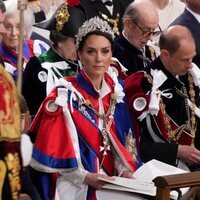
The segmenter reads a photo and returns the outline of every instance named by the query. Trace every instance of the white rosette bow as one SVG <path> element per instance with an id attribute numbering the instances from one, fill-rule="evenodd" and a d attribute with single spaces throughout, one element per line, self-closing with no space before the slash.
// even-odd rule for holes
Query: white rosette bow
<path id="1" fill-rule="evenodd" d="M 150 95 L 150 100 L 148 110 L 142 113 L 138 118 L 141 122 L 147 115 L 147 114 L 156 115 L 157 117 L 159 110 L 159 105 L 161 96 L 164 96 L 168 98 L 172 98 L 172 93 L 169 93 L 169 89 L 168 89 L 161 91 L 160 92 L 159 87 L 167 80 L 167 76 L 160 70 L 157 70 L 151 70 L 151 74 L 153 77 L 152 89 Z"/>
<path id="2" fill-rule="evenodd" d="M 84 99 L 82 95 L 73 87 L 72 83 L 67 81 L 63 78 L 61 78 L 57 81 L 56 86 L 63 86 L 60 88 L 58 88 L 58 96 L 55 101 L 56 104 L 63 107 L 67 105 L 68 97 L 68 93 L 71 92 L 70 99 L 70 106 L 72 113 L 73 111 L 73 101 L 84 102 Z M 64 89 L 63 87 L 64 85 Z"/>
<path id="3" fill-rule="evenodd" d="M 165 92 L 158 89 L 167 79 L 166 75 L 160 70 L 156 70 L 158 69 L 154 70 L 151 70 L 151 75 L 153 76 L 153 80 L 152 89 L 150 96 L 149 111 L 152 115 L 157 115 L 159 110 L 159 104 L 161 95 L 164 95 Z"/>
<path id="4" fill-rule="evenodd" d="M 59 71 L 58 69 L 63 70 L 70 69 L 69 65 L 65 61 L 61 61 L 59 62 L 52 63 L 48 62 L 42 63 L 42 68 L 45 68 L 47 70 L 46 79 L 47 80 L 42 80 L 42 76 L 41 78 L 38 73 L 38 77 L 40 81 L 41 80 L 43 82 L 47 82 L 46 85 L 46 94 L 47 96 L 56 85 L 56 83 L 59 79 L 59 77 L 63 77 Z M 58 78 L 55 73 L 55 71 L 59 76 Z M 46 73 L 45 71 L 44 73 Z"/>
<path id="5" fill-rule="evenodd" d="M 123 99 L 125 95 L 125 94 L 121 85 L 118 80 L 117 76 L 118 74 L 118 70 L 117 72 L 116 68 L 112 67 L 109 67 L 107 71 L 107 72 L 112 79 L 114 83 L 115 87 L 114 85 L 114 92 L 116 95 L 116 99 L 117 103 L 122 103 L 124 102 Z"/>

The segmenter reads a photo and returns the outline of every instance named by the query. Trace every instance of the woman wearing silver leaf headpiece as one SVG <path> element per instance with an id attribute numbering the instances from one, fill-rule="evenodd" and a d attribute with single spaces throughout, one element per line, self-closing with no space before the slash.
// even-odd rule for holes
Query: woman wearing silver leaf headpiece
<path id="1" fill-rule="evenodd" d="M 108 23 L 112 28 L 115 34 L 115 36 L 117 36 L 121 33 L 122 29 L 122 26 L 121 19 L 125 10 L 125 8 L 134 0 L 80 0 L 80 4 L 85 8 L 86 12 L 87 19 L 93 18 L 93 17 L 97 16 Z"/>
<path id="2" fill-rule="evenodd" d="M 83 23 L 85 19 L 84 11 L 81 6 L 70 6 L 66 3 L 62 3 L 55 12 L 51 19 L 39 25 L 41 28 L 50 30 L 50 38 L 53 43 L 49 50 L 39 56 L 40 57 L 33 56 L 27 64 L 25 69 L 23 73 L 23 83 L 22 92 L 26 100 L 32 119 L 33 119 L 39 108 L 41 104 L 45 98 L 49 93 L 56 85 L 56 81 L 60 78 L 64 76 L 73 76 L 77 75 L 80 70 L 75 45 L 75 36 L 77 33 L 78 29 Z M 30 168 L 31 173 L 31 177 L 40 194 L 42 200 L 46 200 L 50 196 L 54 196 L 55 181 L 52 177 L 55 175 L 50 175 L 46 173 L 42 173 Z M 49 189 L 47 193 L 47 185 L 51 188 Z M 47 184 L 46 180 L 51 180 Z M 34 142 L 35 137 L 31 140 Z"/>
<path id="3" fill-rule="evenodd" d="M 30 131 L 37 134 L 31 166 L 38 170 L 51 173 L 57 171 L 60 175 L 57 182 L 57 189 L 59 198 L 64 200 L 70 197 L 71 200 L 84 199 L 97 199 L 103 194 L 99 191 L 103 186 L 105 182 L 99 179 L 103 178 L 108 179 L 114 175 L 128 178 L 132 178 L 133 173 L 141 164 L 135 145 L 134 132 L 131 123 L 123 90 L 122 81 L 118 80 L 116 70 L 110 66 L 112 55 L 112 46 L 114 35 L 111 29 L 107 23 L 96 17 L 87 21 L 80 27 L 77 35 L 76 44 L 79 58 L 83 66 L 82 71 L 75 77 L 67 77 L 59 80 L 57 86 L 44 101 L 32 124 Z"/>

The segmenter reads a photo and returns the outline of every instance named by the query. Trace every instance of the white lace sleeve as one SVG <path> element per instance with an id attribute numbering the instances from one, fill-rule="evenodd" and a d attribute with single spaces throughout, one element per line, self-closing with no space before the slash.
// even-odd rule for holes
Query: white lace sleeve
<path id="1" fill-rule="evenodd" d="M 74 171 L 65 173 L 61 173 L 62 177 L 63 176 L 70 181 L 76 185 L 81 188 L 85 186 L 83 183 L 84 180 L 86 175 L 87 175 L 88 171 L 82 168 L 79 168 L 75 170 Z"/>
<path id="2" fill-rule="evenodd" d="M 124 171 L 130 171 L 124 164 L 117 153 L 114 149 L 112 149 L 114 160 L 114 164 L 116 171 L 117 169 L 118 176 L 121 176 L 122 175 Z"/>

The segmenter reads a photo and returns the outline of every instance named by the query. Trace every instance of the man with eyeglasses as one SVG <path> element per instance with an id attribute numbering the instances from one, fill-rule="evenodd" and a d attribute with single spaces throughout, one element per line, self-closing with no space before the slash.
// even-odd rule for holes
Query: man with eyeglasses
<path id="1" fill-rule="evenodd" d="M 123 18 L 123 31 L 121 35 L 115 39 L 113 55 L 128 69 L 127 76 L 140 70 L 143 70 L 147 66 L 149 62 L 155 59 L 155 52 L 153 48 L 147 45 L 148 41 L 152 39 L 152 37 L 160 34 L 161 30 L 158 24 L 159 19 L 158 14 L 155 8 L 151 2 L 147 0 L 136 0 L 130 4 L 126 9 Z"/>

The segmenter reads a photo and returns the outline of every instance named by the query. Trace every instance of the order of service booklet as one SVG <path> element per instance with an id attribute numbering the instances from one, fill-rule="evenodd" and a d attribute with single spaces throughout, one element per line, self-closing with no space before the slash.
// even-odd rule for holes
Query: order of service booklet
<path id="1" fill-rule="evenodd" d="M 134 179 L 130 179 L 126 178 L 118 177 L 115 176 L 113 180 L 109 180 L 99 177 L 99 179 L 104 181 L 107 183 L 102 187 L 107 189 L 124 191 L 138 193 L 153 196 L 157 195 L 156 194 L 156 187 L 155 187 L 153 182 L 152 181 L 153 179 L 159 176 L 171 175 L 176 174 L 187 173 L 188 171 L 183 170 L 179 168 L 167 164 L 154 159 L 144 164 L 138 169 L 135 171 L 134 176 L 133 174 Z M 170 198 L 175 199 L 177 199 L 178 195 L 179 194 L 175 191 L 171 191 L 170 196 Z M 184 195 L 186 191 L 187 192 L 189 188 L 181 188 L 182 195 L 183 193 Z"/>

